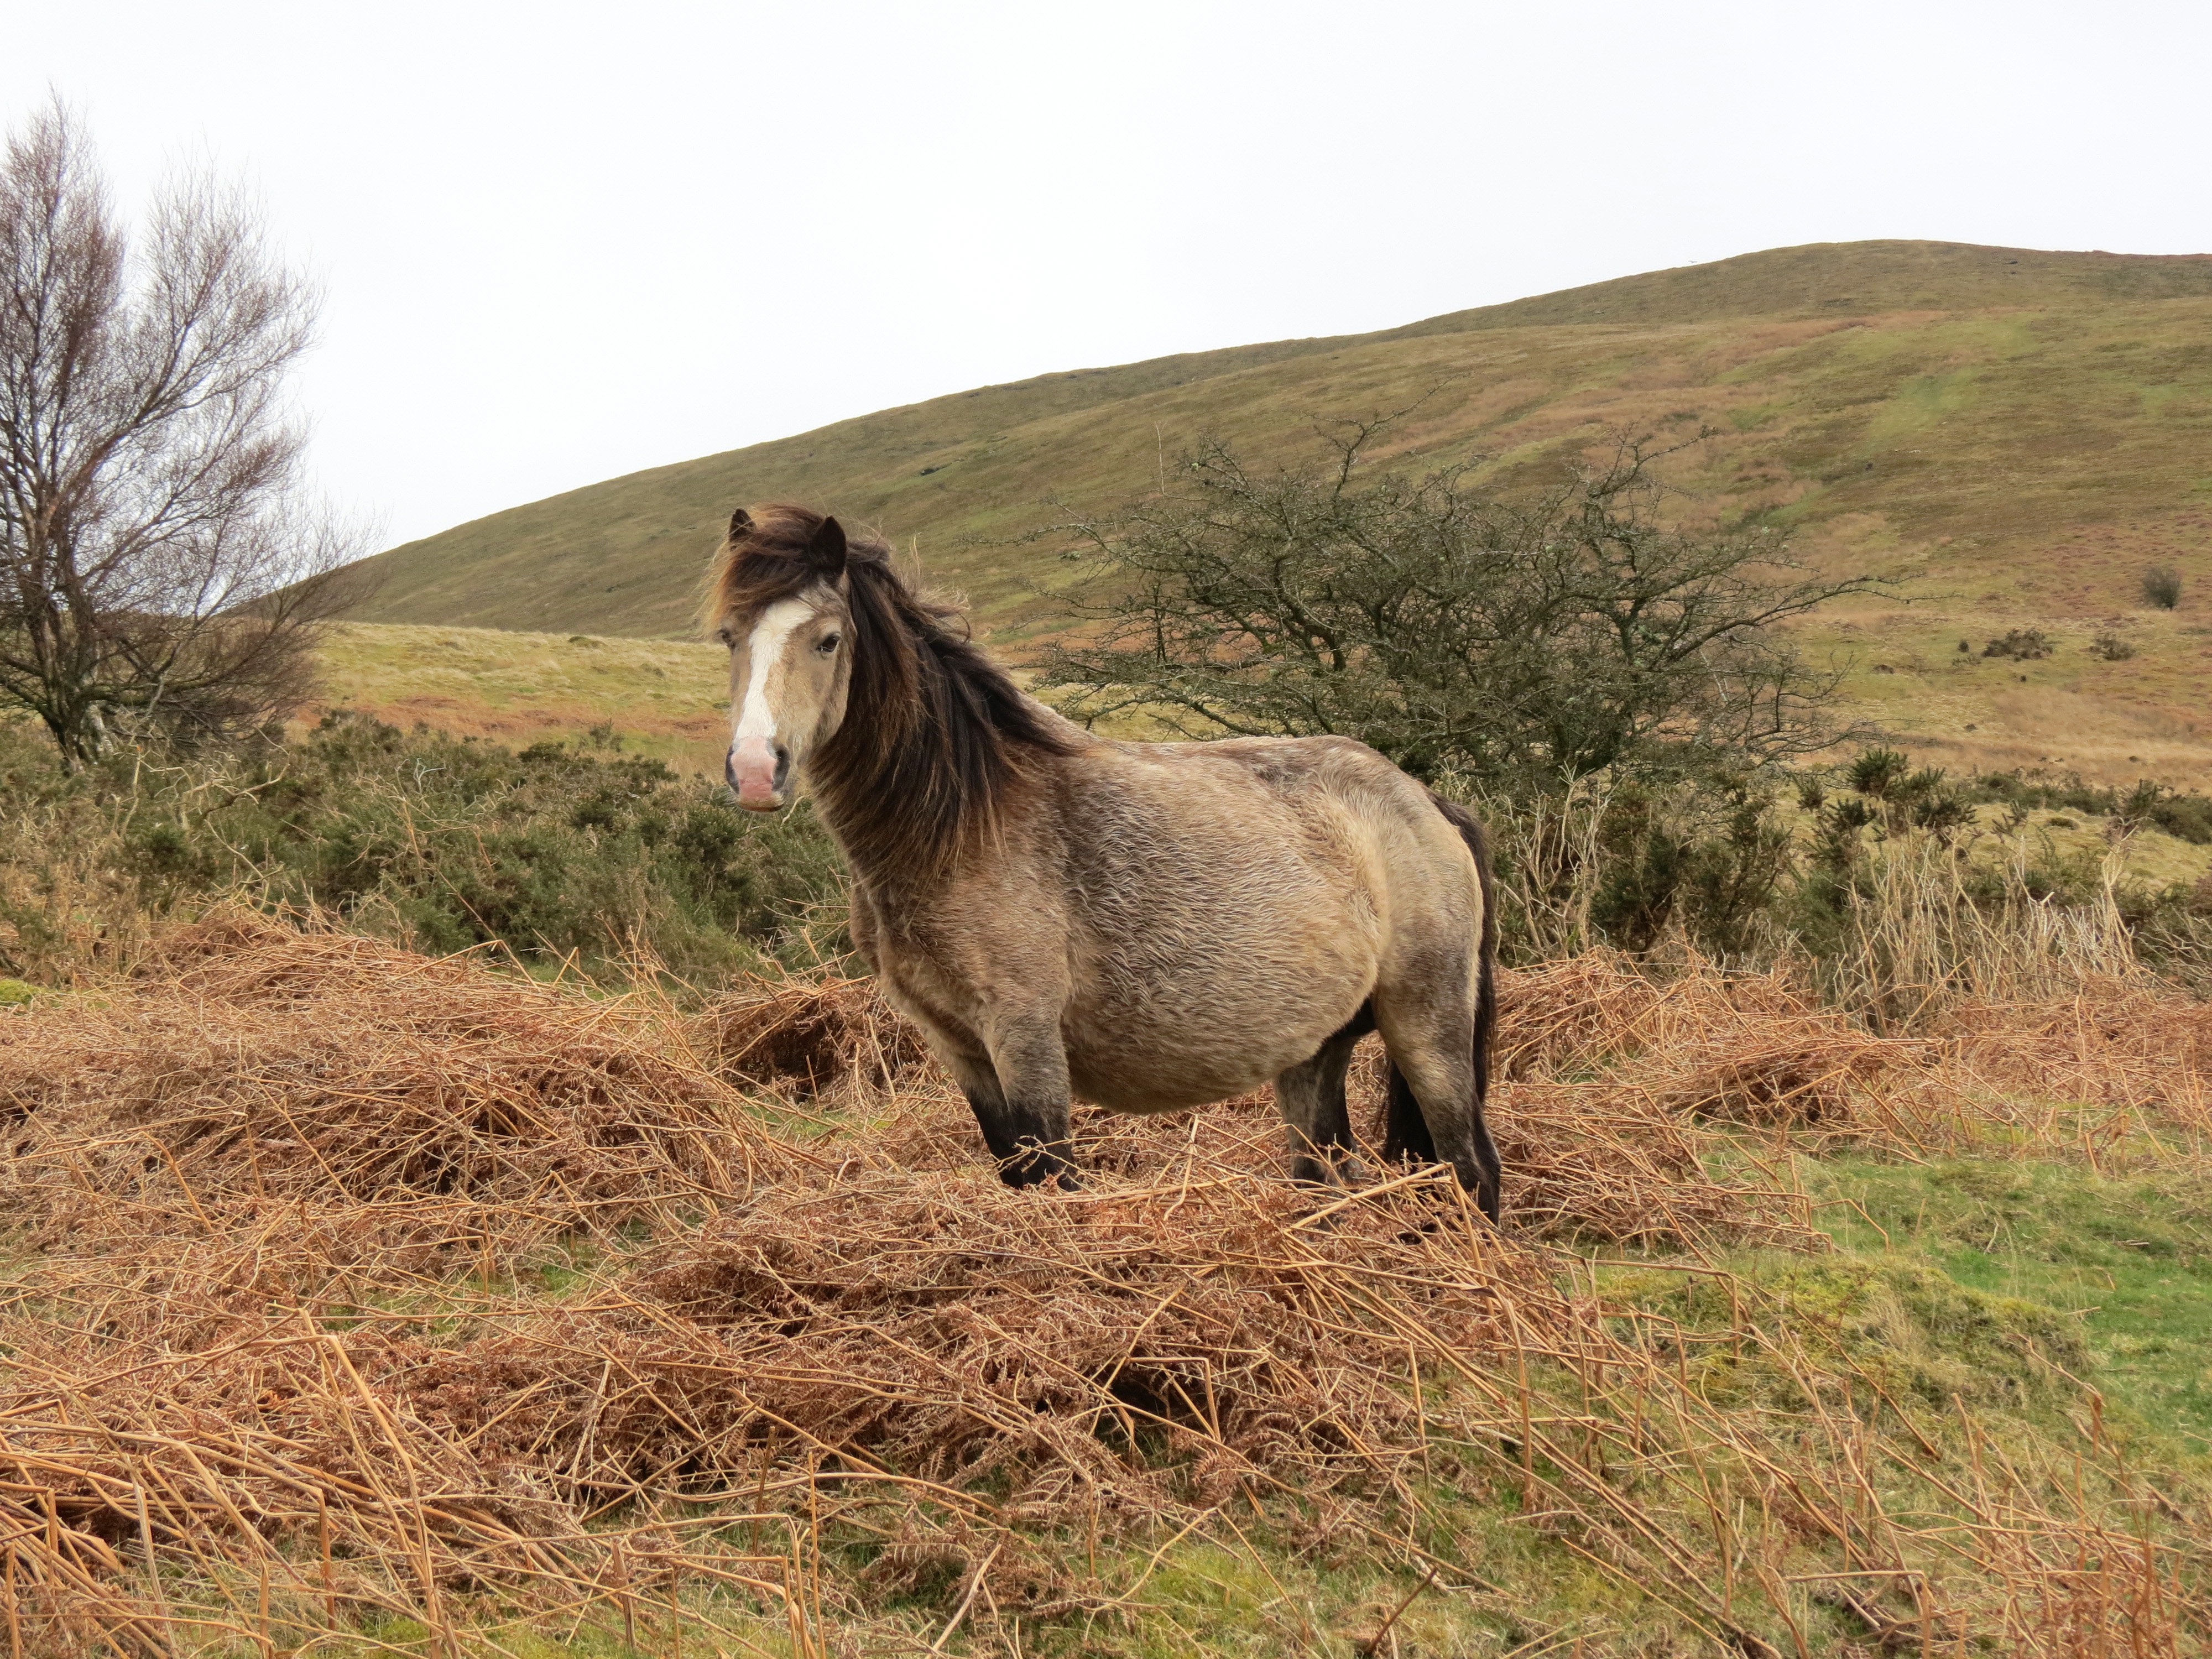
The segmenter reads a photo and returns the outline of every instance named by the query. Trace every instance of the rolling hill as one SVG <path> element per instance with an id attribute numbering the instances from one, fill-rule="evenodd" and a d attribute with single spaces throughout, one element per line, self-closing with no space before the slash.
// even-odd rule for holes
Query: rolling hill
<path id="1" fill-rule="evenodd" d="M 1806 641 L 1848 662 L 1857 708 L 1933 757 L 1961 765 L 2073 765 L 2094 775 L 2212 778 L 2212 725 L 2203 709 L 2212 655 L 2212 257 L 2058 253 L 1920 242 L 1868 242 L 1776 250 L 1455 313 L 1374 334 L 1258 344 L 985 387 L 566 492 L 391 550 L 371 562 L 382 583 L 358 621 L 664 637 L 686 634 L 700 568 L 732 504 L 780 496 L 820 502 L 913 545 L 932 581 L 969 596 L 980 624 L 1010 656 L 1066 614 L 1055 593 L 1079 574 L 1048 541 L 1020 539 L 1054 516 L 1053 501 L 1106 506 L 1144 489 L 1177 448 L 1206 434 L 1284 458 L 1310 445 L 1316 421 L 1420 405 L 1396 430 L 1406 464 L 1478 453 L 1502 485 L 1554 477 L 1620 429 L 1714 434 L 1674 465 L 1686 514 L 1781 528 L 1807 562 L 1891 575 L 1911 604 L 1856 605 L 1814 618 Z M 2056 641 L 2049 659 L 1996 662 L 1979 654 L 1985 639 L 2032 626 Z M 2179 611 L 2145 611 L 2137 582 L 2150 563 L 2179 568 L 2187 590 Z M 2087 648 L 2103 632 L 2134 652 L 2110 659 Z"/>

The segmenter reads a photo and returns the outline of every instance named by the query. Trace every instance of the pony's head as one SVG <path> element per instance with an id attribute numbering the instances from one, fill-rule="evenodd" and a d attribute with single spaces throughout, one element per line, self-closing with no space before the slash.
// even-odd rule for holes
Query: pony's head
<path id="1" fill-rule="evenodd" d="M 893 568 L 890 546 L 875 535 L 848 536 L 836 520 L 802 506 L 775 505 L 735 512 L 715 563 L 706 620 L 731 651 L 732 741 L 725 775 L 741 805 L 770 811 L 790 800 L 796 772 L 805 766 L 830 826 L 857 867 L 921 878 L 996 823 L 1005 799 L 1034 758 L 1076 752 L 1082 736 L 1024 697 L 1005 672 L 968 637 L 957 610 L 913 592 Z"/>
<path id="2" fill-rule="evenodd" d="M 739 805 L 757 811 L 779 810 L 790 798 L 794 772 L 835 735 L 844 718 L 852 687 L 855 633 L 848 538 L 837 520 L 802 507 L 777 506 L 734 512 L 718 561 L 708 609 L 715 635 L 730 648 L 732 737 L 725 774 Z M 860 557 L 881 557 L 878 549 L 864 544 Z"/>

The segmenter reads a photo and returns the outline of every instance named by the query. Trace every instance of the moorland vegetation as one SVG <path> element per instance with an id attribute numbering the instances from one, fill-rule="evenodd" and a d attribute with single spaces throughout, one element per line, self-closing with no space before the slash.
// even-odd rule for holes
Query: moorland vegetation
<path id="1" fill-rule="evenodd" d="M 579 963 L 600 969 L 633 957 L 703 985 L 778 962 L 799 968 L 843 950 L 841 877 L 834 848 L 805 808 L 765 823 L 739 817 L 720 787 L 622 751 L 613 735 L 520 750 L 336 713 L 294 738 L 268 738 L 215 751 L 114 753 L 71 775 L 21 725 L 0 728 L 0 800 L 8 848 L 0 858 L 0 970 L 33 982 L 58 982 L 128 962 L 167 919 L 187 917 L 224 898 L 303 922 L 324 921 L 439 955 L 489 945 L 502 960 L 544 974 Z"/>
<path id="2" fill-rule="evenodd" d="M 1502 1234 L 1418 1170 L 1322 1206 L 1287 1185 L 1265 1095 L 1186 1118 L 1080 1121 L 1089 1184 L 1040 1202 L 978 1164 L 965 1104 L 865 983 L 811 973 L 686 1003 L 650 981 L 556 982 L 224 908 L 152 932 L 128 963 L 0 1013 L 5 1256 L 0 1256 L 0 1518 L 9 1522 L 5 1615 L 20 1651 L 830 1654 L 878 1650 L 1074 1655 L 1386 1653 L 2185 1655 L 2212 1630 L 2212 1314 L 2206 1009 L 2143 973 L 2108 914 L 2042 910 L 1899 953 L 1942 908 L 1904 902 L 1867 921 L 1856 980 L 1902 993 L 1886 1035 L 1822 1006 L 1797 977 L 1680 959 L 1666 975 L 1602 949 L 1507 972 L 1494 1122 L 1511 1177 Z M 1379 1119 L 1380 1064 L 1357 1071 L 1358 1121 Z"/>
<path id="3" fill-rule="evenodd" d="M 1417 1171 L 1322 1207 L 1286 1185 L 1266 1094 L 1188 1118 L 1079 1122 L 1090 1186 L 1046 1205 L 1005 1188 L 976 1155 L 965 1103 L 843 961 L 835 853 L 806 814 L 740 819 L 710 786 L 592 733 L 521 749 L 343 714 L 233 745 L 118 750 L 72 772 L 34 728 L 8 728 L 0 866 L 0 1520 L 9 1523 L 5 1612 L 21 1652 L 836 1653 L 901 1646 L 949 1653 L 1754 1653 L 2185 1654 L 2212 1631 L 2211 1043 L 2202 1000 L 2212 888 L 2186 872 L 2212 833 L 2201 797 L 2022 775 L 1954 781 L 1877 745 L 1837 766 L 1667 765 L 1514 787 L 1510 769 L 1436 773 L 1481 800 L 1501 840 L 1510 970 L 1493 1120 L 1510 1170 L 1502 1236 Z M 2155 843 L 2185 856 L 2172 880 L 2130 884 L 2122 859 Z M 1358 1067 L 1358 1122 L 1378 1119 L 1380 1066 Z M 2100 822 L 2062 845 L 2060 815 Z"/>

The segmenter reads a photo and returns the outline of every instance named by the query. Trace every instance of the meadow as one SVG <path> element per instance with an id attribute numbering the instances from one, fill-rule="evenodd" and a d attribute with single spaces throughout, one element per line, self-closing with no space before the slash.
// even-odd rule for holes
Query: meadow
<path id="1" fill-rule="evenodd" d="M 2021 662 L 1982 655 L 1992 635 L 1987 619 L 1917 605 L 1816 617 L 1799 635 L 1811 658 L 1845 671 L 1832 716 L 1838 727 L 1873 733 L 1957 775 L 2021 770 L 2123 785 L 2151 777 L 2181 787 L 2212 787 L 2212 751 L 2196 719 L 2136 705 L 2137 691 L 2190 708 L 2203 681 L 2191 662 L 2199 638 L 2188 614 L 2138 613 L 2118 623 L 2140 647 L 2138 659 L 2107 663 L 2093 648 L 2108 623 L 2051 625 L 2051 655 Z M 309 713 L 349 708 L 409 729 L 416 725 L 520 747 L 538 741 L 622 743 L 624 752 L 659 759 L 683 774 L 716 775 L 727 742 L 726 654 L 704 641 L 347 622 L 335 625 L 322 653 L 322 693 Z"/>
<path id="2" fill-rule="evenodd" d="M 410 731 L 419 725 L 458 737 L 479 738 L 519 749 L 540 741 L 619 744 L 623 753 L 659 760 L 685 774 L 718 775 L 727 741 L 728 654 L 702 640 L 655 640 L 580 634 L 537 634 L 495 629 L 341 622 L 330 629 L 320 651 L 321 695 L 307 718 L 332 708 L 349 709 Z"/>

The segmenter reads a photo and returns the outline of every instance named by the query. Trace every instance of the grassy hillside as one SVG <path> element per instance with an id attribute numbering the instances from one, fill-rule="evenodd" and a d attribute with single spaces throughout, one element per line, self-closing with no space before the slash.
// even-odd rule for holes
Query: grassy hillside
<path id="1" fill-rule="evenodd" d="M 1077 574 L 1049 544 L 1012 539 L 1052 518 L 1051 501 L 1106 504 L 1142 489 L 1180 445 L 1212 432 L 1258 452 L 1291 453 L 1317 419 L 1423 404 L 1401 430 L 1401 448 L 1440 457 L 1480 450 L 1502 483 L 1553 476 L 1618 428 L 1718 434 L 1675 467 L 1687 513 L 1786 529 L 1812 561 L 1894 575 L 1911 606 L 1862 606 L 1818 619 L 1810 642 L 1852 661 L 1858 708 L 1956 765 L 2069 764 L 2100 775 L 2212 776 L 2212 733 L 2197 714 L 2212 647 L 2203 604 L 2212 586 L 2212 259 L 2045 252 L 1883 241 L 1779 250 L 1454 314 L 1370 336 L 1275 343 L 992 386 L 599 484 L 495 515 L 379 556 L 383 585 L 361 620 L 672 637 L 687 630 L 700 566 L 732 504 L 780 495 L 817 501 L 913 544 L 931 578 L 970 596 L 981 622 L 1010 653 L 1065 614 L 1054 592 Z M 1987 637 L 2039 626 L 2061 640 L 2051 659 L 1996 665 L 1978 655 Z M 2152 562 L 2180 568 L 2190 589 L 2179 614 L 2142 611 L 2136 581 Z M 2136 647 L 2133 658 L 2106 662 L 2082 648 L 2105 628 Z"/>

